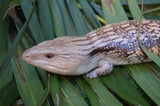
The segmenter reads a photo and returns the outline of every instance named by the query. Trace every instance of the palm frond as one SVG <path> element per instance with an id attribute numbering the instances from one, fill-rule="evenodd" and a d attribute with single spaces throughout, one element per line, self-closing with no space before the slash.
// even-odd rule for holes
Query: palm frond
<path id="1" fill-rule="evenodd" d="M 17 105 L 19 101 L 23 101 L 22 104 L 35 106 L 38 105 L 42 105 L 46 106 L 53 105 L 91 105 L 95 106 L 102 105 L 145 105 L 143 106 L 152 105 L 160 105 L 160 85 L 160 69 L 158 65 L 154 63 L 150 63 L 122 66 L 116 66 L 111 74 L 95 79 L 87 79 L 85 75 L 73 77 L 66 77 L 53 74 L 49 77 L 45 71 L 27 64 L 22 59 L 22 54 L 24 50 L 42 41 L 64 36 L 82 36 L 94 29 L 98 28 L 106 24 L 132 19 L 139 19 L 141 14 L 139 4 L 141 4 L 140 0 L 136 1 L 137 0 L 40 0 L 36 1 L 36 7 L 33 12 L 31 20 L 27 20 L 33 7 L 34 0 L 17 0 L 8 0 L 4 4 L 3 0 L 0 0 L 0 7 L 5 7 L 0 9 L 0 49 L 0 105 Z M 159 0 L 144 0 L 144 5 L 147 4 L 145 9 L 149 12 L 145 13 L 143 18 L 158 19 L 159 14 L 157 9 L 150 11 L 151 9 L 158 8 L 160 3 Z M 15 5 L 14 11 L 12 15 L 8 15 L 3 19 L 8 6 L 9 5 Z M 29 24 L 26 32 L 22 33 L 20 29 L 24 27 L 25 18 Z M 20 35 L 17 33 L 21 33 L 21 37 L 19 37 L 19 41 L 16 40 Z M 7 57 L 8 61 L 4 61 Z M 12 47 L 15 48 L 10 51 Z M 14 20 L 16 16 L 17 20 Z M 21 38 L 23 34 L 24 38 Z M 13 53 L 15 53 L 13 57 Z"/>

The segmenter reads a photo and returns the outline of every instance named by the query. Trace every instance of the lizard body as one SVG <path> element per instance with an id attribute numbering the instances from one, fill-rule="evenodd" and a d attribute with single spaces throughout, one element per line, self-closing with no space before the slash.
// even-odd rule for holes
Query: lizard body
<path id="1" fill-rule="evenodd" d="M 82 74 L 87 73 L 87 77 L 92 78 L 110 73 L 113 69 L 113 65 L 119 65 L 134 64 L 151 61 L 143 52 L 138 44 L 137 37 L 139 21 L 135 20 L 127 21 L 106 25 L 93 31 L 89 33 L 85 36 L 79 37 L 62 37 L 51 40 L 45 41 L 27 50 L 23 54 L 23 60 L 30 64 L 41 68 L 50 72 L 59 74 L 64 75 L 78 75 Z M 142 23 L 140 33 L 140 40 L 143 45 L 150 51 L 160 57 L 160 21 L 156 20 L 142 20 Z"/>

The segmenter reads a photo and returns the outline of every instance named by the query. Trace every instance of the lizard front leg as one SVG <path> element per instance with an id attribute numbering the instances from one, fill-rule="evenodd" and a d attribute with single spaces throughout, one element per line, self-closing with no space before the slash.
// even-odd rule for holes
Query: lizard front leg
<path id="1" fill-rule="evenodd" d="M 113 69 L 113 64 L 112 64 L 108 61 L 104 60 L 100 60 L 98 63 L 98 68 L 97 68 L 92 71 L 88 73 L 87 72 L 87 77 L 91 79 L 94 78 L 99 77 L 97 76 L 102 76 L 110 73 Z"/>

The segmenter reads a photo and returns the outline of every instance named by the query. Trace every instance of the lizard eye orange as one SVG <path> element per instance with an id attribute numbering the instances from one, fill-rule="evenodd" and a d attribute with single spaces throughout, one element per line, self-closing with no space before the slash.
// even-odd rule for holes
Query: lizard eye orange
<path id="1" fill-rule="evenodd" d="M 51 53 L 47 53 L 45 56 L 50 59 L 51 58 L 55 57 L 53 56 L 55 55 Z"/>

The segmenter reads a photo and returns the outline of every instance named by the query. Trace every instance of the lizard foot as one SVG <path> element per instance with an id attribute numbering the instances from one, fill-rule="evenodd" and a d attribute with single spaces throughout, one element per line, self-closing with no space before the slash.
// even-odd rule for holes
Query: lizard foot
<path id="1" fill-rule="evenodd" d="M 113 64 L 109 63 L 109 62 L 104 60 L 100 60 L 98 63 L 98 68 L 97 68 L 92 71 L 88 73 L 87 74 L 86 76 L 91 79 L 94 78 L 99 77 L 97 76 L 102 76 L 110 73 L 113 69 Z"/>

